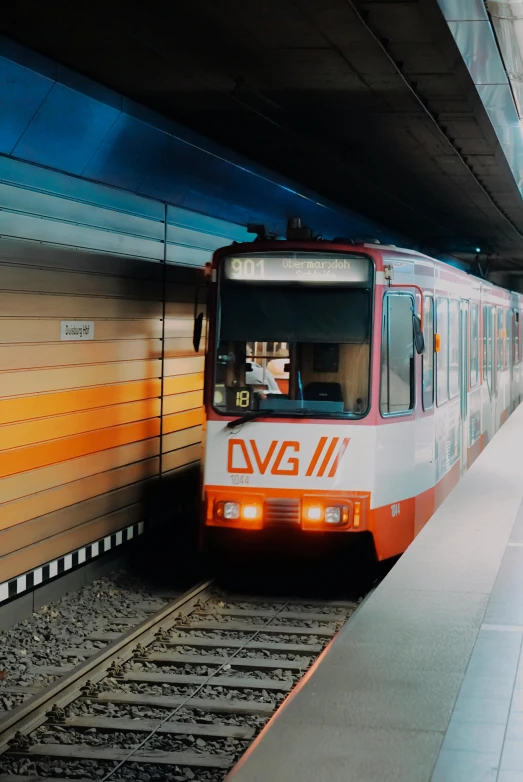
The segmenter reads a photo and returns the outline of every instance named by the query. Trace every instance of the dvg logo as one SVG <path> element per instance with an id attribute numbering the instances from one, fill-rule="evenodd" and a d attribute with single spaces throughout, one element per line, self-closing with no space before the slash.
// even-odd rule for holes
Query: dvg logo
<path id="1" fill-rule="evenodd" d="M 255 440 L 229 439 L 228 444 L 228 452 L 227 469 L 229 473 L 252 474 L 256 472 L 262 475 L 268 474 L 279 476 L 297 476 L 304 473 L 306 477 L 332 478 L 336 475 L 342 458 L 351 438 L 337 438 L 321 437 L 310 460 L 305 460 L 303 466 L 300 456 L 300 443 L 296 441 L 283 441 L 273 440 L 265 453 L 261 453 Z"/>

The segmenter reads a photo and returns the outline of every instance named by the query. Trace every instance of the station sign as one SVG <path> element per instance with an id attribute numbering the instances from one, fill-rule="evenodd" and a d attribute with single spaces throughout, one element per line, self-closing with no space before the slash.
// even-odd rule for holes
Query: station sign
<path id="1" fill-rule="evenodd" d="M 225 258 L 224 273 L 225 279 L 243 282 L 270 282 L 331 283 L 335 282 L 361 284 L 370 283 L 372 270 L 370 260 L 363 256 L 321 253 L 256 254 L 231 256 Z"/>
<path id="2" fill-rule="evenodd" d="M 60 328 L 60 339 L 69 341 L 90 340 L 94 340 L 94 322 L 76 321 L 61 321 Z"/>

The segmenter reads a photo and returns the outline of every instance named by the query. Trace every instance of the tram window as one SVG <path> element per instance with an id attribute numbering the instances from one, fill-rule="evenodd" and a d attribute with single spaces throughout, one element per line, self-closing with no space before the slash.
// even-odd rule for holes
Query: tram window
<path id="1" fill-rule="evenodd" d="M 384 299 L 382 346 L 381 363 L 381 379 L 380 410 L 383 415 L 391 415 L 411 412 L 414 406 L 414 358 L 413 335 L 413 307 L 414 301 L 411 294 L 387 294 Z"/>
<path id="2" fill-rule="evenodd" d="M 487 373 L 487 346 L 488 324 L 488 308 L 485 303 L 483 306 L 483 377 L 486 377 Z"/>
<path id="3" fill-rule="evenodd" d="M 473 388 L 479 383 L 479 340 L 478 317 L 479 319 L 478 305 L 471 302 L 470 309 L 470 387 Z"/>
<path id="4" fill-rule="evenodd" d="M 514 359 L 513 363 L 518 364 L 521 358 L 520 352 L 521 348 L 520 339 L 520 314 L 518 310 L 514 310 L 513 317 L 514 317 L 513 326 L 513 347 Z"/>
<path id="5" fill-rule="evenodd" d="M 503 312 L 501 307 L 497 307 L 497 366 L 498 370 L 502 370 L 503 366 L 503 349 L 504 345 L 503 334 Z"/>
<path id="6" fill-rule="evenodd" d="M 510 325 L 511 329 L 510 352 L 510 358 L 511 366 L 516 365 L 518 358 L 518 343 L 519 339 L 518 328 L 518 314 L 516 310 L 512 309 L 510 311 Z"/>
<path id="7" fill-rule="evenodd" d="M 436 306 L 436 328 L 440 338 L 440 349 L 436 356 L 437 376 L 437 403 L 439 407 L 449 399 L 448 392 L 448 299 L 438 298 Z"/>
<path id="8" fill-rule="evenodd" d="M 433 406 L 434 400 L 434 302 L 431 296 L 424 296 L 423 323 L 423 328 L 425 349 L 422 355 L 422 359 L 423 375 L 422 374 L 423 406 L 424 410 L 428 410 Z"/>
<path id="9" fill-rule="evenodd" d="M 214 407 L 221 413 L 234 415 L 265 410 L 269 415 L 363 417 L 369 409 L 370 351 L 372 312 L 371 290 L 347 286 L 267 285 L 224 280 L 221 288 L 219 330 L 215 370 Z"/>
<path id="10" fill-rule="evenodd" d="M 459 353 L 460 349 L 459 330 L 459 321 L 460 307 L 459 302 L 455 300 L 451 300 L 449 304 L 449 338 L 448 342 L 449 346 L 449 398 L 451 399 L 458 395 L 459 391 Z"/>
<path id="11" fill-rule="evenodd" d="M 509 362 L 513 363 L 512 358 L 512 310 L 508 308 L 505 312 L 505 343 L 504 366 L 506 370 L 509 366 Z"/>
<path id="12" fill-rule="evenodd" d="M 494 347 L 493 330 L 494 320 L 492 307 L 485 305 L 483 309 L 483 334 L 484 356 L 484 375 L 486 379 L 489 395 L 492 395 L 493 385 L 494 361 Z"/>

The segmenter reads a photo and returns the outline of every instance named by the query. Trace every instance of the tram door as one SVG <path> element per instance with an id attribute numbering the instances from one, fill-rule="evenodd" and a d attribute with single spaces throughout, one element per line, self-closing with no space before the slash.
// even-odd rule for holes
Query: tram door
<path id="1" fill-rule="evenodd" d="M 469 361 L 469 302 L 461 299 L 460 308 L 460 377 L 459 381 L 460 385 L 460 452 L 461 472 L 463 473 L 467 468 L 469 437 L 468 410 Z"/>

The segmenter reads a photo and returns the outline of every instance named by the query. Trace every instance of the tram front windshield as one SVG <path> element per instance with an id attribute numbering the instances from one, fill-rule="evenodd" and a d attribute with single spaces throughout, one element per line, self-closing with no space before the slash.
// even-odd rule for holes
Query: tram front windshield
<path id="1" fill-rule="evenodd" d="M 369 375 L 372 299 L 372 268 L 369 260 L 362 256 L 334 256 L 327 254 L 279 253 L 269 256 L 251 255 L 247 258 L 240 256 L 226 259 L 220 281 L 214 392 L 213 400 L 215 409 L 222 414 L 244 415 L 260 411 L 269 415 L 325 417 L 362 417 L 369 409 Z"/>

